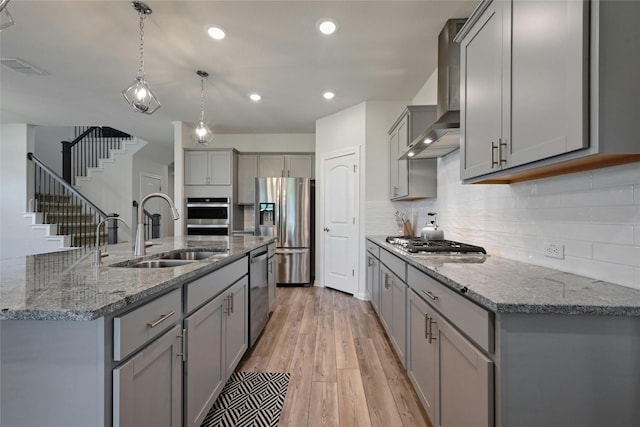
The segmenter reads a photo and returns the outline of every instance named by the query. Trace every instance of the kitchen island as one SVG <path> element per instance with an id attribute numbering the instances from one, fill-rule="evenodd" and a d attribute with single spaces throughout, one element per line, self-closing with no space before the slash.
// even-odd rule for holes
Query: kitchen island
<path id="1" fill-rule="evenodd" d="M 102 266 L 94 266 L 95 250 L 82 249 L 0 260 L 0 358 L 1 380 L 0 425 L 10 427 L 43 425 L 54 426 L 118 426 L 141 425 L 168 426 L 198 425 L 247 348 L 248 331 L 249 251 L 273 242 L 273 238 L 239 236 L 203 238 L 187 236 L 156 239 L 143 258 L 134 256 L 130 243 L 110 245 Z M 137 268 L 133 265 L 144 260 L 157 260 L 188 252 L 209 252 L 208 258 L 165 268 Z"/>
<path id="2" fill-rule="evenodd" d="M 549 425 L 573 427 L 612 425 L 623 427 L 640 425 L 640 408 L 636 403 L 640 398 L 640 291 L 569 273 L 484 254 L 412 254 L 386 242 L 384 237 L 368 236 L 366 241 L 368 262 L 367 283 L 373 305 L 425 408 L 434 425 L 513 426 L 519 427 Z"/>

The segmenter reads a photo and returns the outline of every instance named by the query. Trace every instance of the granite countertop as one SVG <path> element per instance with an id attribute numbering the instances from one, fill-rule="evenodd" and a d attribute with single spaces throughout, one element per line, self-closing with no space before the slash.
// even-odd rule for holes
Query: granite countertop
<path id="1" fill-rule="evenodd" d="M 630 288 L 590 278 L 491 255 L 462 255 L 458 256 L 438 255 L 418 255 L 410 254 L 386 242 L 383 236 L 367 236 L 367 238 L 388 251 L 400 257 L 410 265 L 425 273 L 482 306 L 496 313 L 556 314 L 585 315 L 640 316 L 640 291 Z"/>
<path id="2" fill-rule="evenodd" d="M 0 320 L 93 320 L 119 310 L 166 289 L 193 280 L 243 256 L 251 250 L 271 242 L 275 238 L 245 236 L 215 237 L 179 236 L 153 240 L 153 246 L 147 247 L 144 259 L 158 257 L 168 252 L 178 250 L 212 250 L 221 252 L 210 258 L 171 268 L 138 268 L 116 267 L 112 265 L 143 258 L 134 256 L 131 243 L 124 243 L 108 246 L 109 256 L 102 259 L 103 265 L 98 268 L 92 266 L 95 254 L 93 248 L 87 248 L 0 260 Z"/>

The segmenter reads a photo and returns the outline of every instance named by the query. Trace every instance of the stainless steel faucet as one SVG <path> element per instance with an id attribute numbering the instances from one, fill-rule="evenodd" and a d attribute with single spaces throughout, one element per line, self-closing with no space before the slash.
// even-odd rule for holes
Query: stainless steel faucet
<path id="1" fill-rule="evenodd" d="M 99 242 L 100 236 L 99 232 L 101 226 L 110 220 L 117 220 L 121 221 L 128 227 L 129 227 L 128 223 L 124 219 L 115 216 L 111 216 L 104 219 L 97 224 L 96 229 L 96 234 L 95 245 L 96 247 L 94 260 L 93 265 L 97 267 L 102 264 L 102 257 L 108 256 L 107 248 L 108 242 L 105 243 L 105 252 L 102 252 L 100 248 L 100 240 Z"/>
<path id="2" fill-rule="evenodd" d="M 164 193 L 151 193 L 144 197 L 140 203 L 138 213 L 138 222 L 136 232 L 136 236 L 134 252 L 134 256 L 144 256 L 145 254 L 144 218 L 144 206 L 147 200 L 154 197 L 159 197 L 165 199 L 171 207 L 172 216 L 174 221 L 179 219 L 179 214 L 172 199 Z"/>

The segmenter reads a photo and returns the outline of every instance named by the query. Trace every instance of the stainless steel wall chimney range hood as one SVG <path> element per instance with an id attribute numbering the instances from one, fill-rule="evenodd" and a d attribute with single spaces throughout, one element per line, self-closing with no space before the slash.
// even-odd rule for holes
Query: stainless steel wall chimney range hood
<path id="1" fill-rule="evenodd" d="M 460 44 L 452 42 L 455 36 L 465 23 L 467 19 L 449 19 L 439 35 L 438 40 L 438 62 L 437 111 L 438 119 L 415 139 L 397 159 L 403 160 L 415 158 L 432 158 L 441 157 L 459 148 L 460 112 Z"/>

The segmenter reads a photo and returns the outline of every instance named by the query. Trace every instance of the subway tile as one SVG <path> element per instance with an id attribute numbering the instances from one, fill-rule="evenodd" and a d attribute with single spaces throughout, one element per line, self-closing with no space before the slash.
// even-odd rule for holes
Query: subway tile
<path id="1" fill-rule="evenodd" d="M 570 207 L 586 207 L 611 206 L 632 205 L 634 200 L 633 190 L 633 186 L 625 186 L 599 190 L 587 191 L 579 193 L 562 194 L 563 206 Z"/>
<path id="2" fill-rule="evenodd" d="M 628 185 L 636 185 L 640 184 L 640 163 L 631 163 L 629 164 L 621 165 L 612 167 L 594 170 L 592 173 L 593 177 L 593 188 L 603 188 Z"/>
<path id="3" fill-rule="evenodd" d="M 621 245 L 611 244 L 594 243 L 593 247 L 594 259 L 607 262 L 614 264 L 622 264 L 640 268 L 640 246 Z"/>
<path id="4" fill-rule="evenodd" d="M 623 224 L 636 225 L 640 224 L 640 207 L 632 205 L 632 206 L 599 207 L 592 208 L 593 220 L 601 223 L 616 224 Z"/>
<path id="5" fill-rule="evenodd" d="M 640 225 L 638 225 L 633 227 L 633 233 L 634 235 L 633 244 L 637 246 L 640 246 Z"/>
<path id="6" fill-rule="evenodd" d="M 639 290 L 640 290 L 640 268 L 634 268 L 634 278 L 633 287 Z"/>
<path id="7" fill-rule="evenodd" d="M 535 190 L 538 195 L 565 193 L 581 192 L 592 188 L 592 177 L 590 172 L 584 172 L 582 173 L 578 173 L 543 179 L 535 181 Z"/>
<path id="8" fill-rule="evenodd" d="M 633 287 L 634 279 L 634 267 L 630 266 L 609 263 L 591 259 L 572 258 L 567 260 L 565 267 L 559 269 L 576 274 L 628 287 Z"/>

